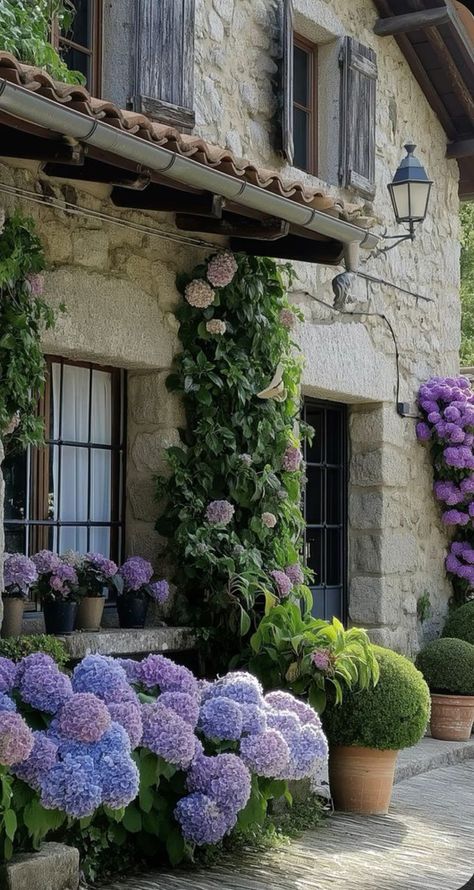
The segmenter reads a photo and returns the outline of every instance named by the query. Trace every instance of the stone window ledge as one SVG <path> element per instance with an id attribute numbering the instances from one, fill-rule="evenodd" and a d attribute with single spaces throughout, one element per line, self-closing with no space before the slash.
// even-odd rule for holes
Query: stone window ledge
<path id="1" fill-rule="evenodd" d="M 76 632 L 70 635 L 57 637 L 62 641 L 72 661 L 78 660 L 90 654 L 96 654 L 122 656 L 142 655 L 152 653 L 168 653 L 190 651 L 196 649 L 196 636 L 193 629 L 184 627 L 152 627 L 141 629 L 103 629 L 97 632 Z"/>

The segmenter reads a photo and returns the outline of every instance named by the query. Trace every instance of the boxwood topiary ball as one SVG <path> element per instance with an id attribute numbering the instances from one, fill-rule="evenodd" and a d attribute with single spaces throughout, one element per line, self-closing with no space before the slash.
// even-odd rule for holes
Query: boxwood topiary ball
<path id="1" fill-rule="evenodd" d="M 375 688 L 356 692 L 346 692 L 341 706 L 330 701 L 322 715 L 323 726 L 331 745 L 359 746 L 383 750 L 399 750 L 416 744 L 425 732 L 430 713 L 430 693 L 422 675 L 408 659 L 388 649 L 374 646 L 374 650 L 380 669 L 380 678 Z"/>
<path id="2" fill-rule="evenodd" d="M 474 695 L 474 645 L 460 639 L 444 637 L 428 643 L 418 655 L 416 661 L 417 666 L 422 672 L 430 689 L 433 693 L 462 695 Z"/>
<path id="3" fill-rule="evenodd" d="M 457 608 L 449 614 L 441 637 L 456 638 L 474 644 L 474 600 Z"/>

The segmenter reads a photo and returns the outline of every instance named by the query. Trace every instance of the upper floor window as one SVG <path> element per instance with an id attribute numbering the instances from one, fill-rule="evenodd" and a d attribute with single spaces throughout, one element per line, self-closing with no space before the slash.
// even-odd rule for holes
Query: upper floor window
<path id="1" fill-rule="evenodd" d="M 74 4 L 75 12 L 71 25 L 66 31 L 61 31 L 57 28 L 53 30 L 54 42 L 69 69 L 81 72 L 85 77 L 88 90 L 95 95 L 100 95 L 101 87 L 102 27 L 102 0 L 75 0 Z"/>
<path id="2" fill-rule="evenodd" d="M 38 408 L 45 421 L 45 447 L 7 454 L 3 466 L 5 481 L 5 549 L 9 552 L 22 552 L 30 555 L 42 549 L 50 549 L 61 554 L 69 550 L 82 552 L 95 551 L 117 560 L 121 559 L 123 534 L 124 424 L 124 373 L 118 369 L 82 363 L 75 364 L 60 358 L 48 358 L 48 373 L 44 396 Z"/>
<path id="3" fill-rule="evenodd" d="M 294 35 L 293 52 L 293 118 L 294 166 L 313 174 L 317 175 L 318 157 L 318 65 L 317 46 L 298 35 Z"/>

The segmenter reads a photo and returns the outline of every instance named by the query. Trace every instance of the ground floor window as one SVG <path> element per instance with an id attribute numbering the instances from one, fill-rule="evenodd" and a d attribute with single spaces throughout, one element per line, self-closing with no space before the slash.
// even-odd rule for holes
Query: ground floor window
<path id="1" fill-rule="evenodd" d="M 38 409 L 45 421 L 45 448 L 33 448 L 21 453 L 7 453 L 3 468 L 5 480 L 5 542 L 7 551 L 31 554 L 45 548 L 61 553 L 71 550 L 100 552 L 116 560 L 121 559 L 124 521 L 124 443 L 125 439 L 124 410 L 124 372 L 118 369 L 81 362 L 74 363 L 58 357 L 48 357 L 47 385 Z"/>
<path id="2" fill-rule="evenodd" d="M 347 610 L 347 406 L 305 398 L 302 418 L 314 429 L 314 437 L 311 444 L 305 444 L 305 456 L 307 480 L 304 497 L 304 513 L 306 522 L 305 539 L 306 564 L 316 573 L 312 589 L 314 601 L 314 616 L 329 619 L 334 616 L 345 622 Z"/>

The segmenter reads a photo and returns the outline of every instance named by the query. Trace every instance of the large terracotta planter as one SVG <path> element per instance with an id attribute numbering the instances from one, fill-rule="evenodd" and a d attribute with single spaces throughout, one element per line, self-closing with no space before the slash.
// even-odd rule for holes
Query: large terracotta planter
<path id="1" fill-rule="evenodd" d="M 24 600 L 16 597 L 7 597 L 3 599 L 3 618 L 1 630 L 1 635 L 3 638 L 10 637 L 16 637 L 21 635 L 24 609 Z"/>
<path id="2" fill-rule="evenodd" d="M 432 705 L 431 710 L 431 736 L 437 740 L 458 741 L 466 741 L 470 739 L 474 721 L 474 696 L 462 696 L 439 694 L 432 693 L 431 698 Z"/>
<path id="3" fill-rule="evenodd" d="M 382 751 L 374 749 L 354 746 L 335 746 L 330 749 L 329 758 L 329 776 L 331 793 L 335 808 L 345 812 L 352 812 L 367 815 L 382 815 L 388 813 L 392 793 L 395 767 L 398 751 Z"/>
<path id="4" fill-rule="evenodd" d="M 92 631 L 96 631 L 100 629 L 102 617 L 104 609 L 105 601 L 105 597 L 89 597 L 85 596 L 80 602 L 78 606 L 76 621 L 76 628 L 79 630 Z"/>

